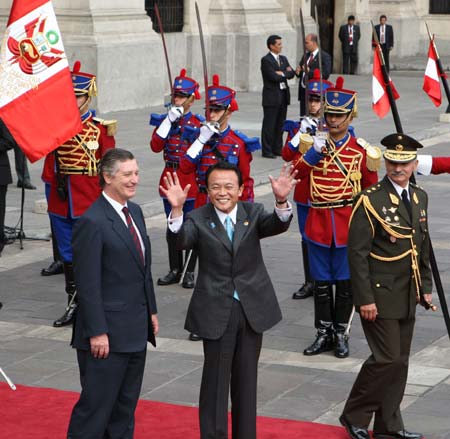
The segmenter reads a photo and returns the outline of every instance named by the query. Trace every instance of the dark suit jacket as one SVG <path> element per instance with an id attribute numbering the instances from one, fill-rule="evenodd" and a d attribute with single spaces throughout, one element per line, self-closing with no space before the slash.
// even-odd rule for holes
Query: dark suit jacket
<path id="1" fill-rule="evenodd" d="M 15 144 L 15 142 L 9 131 L 6 127 L 0 118 L 0 186 L 5 186 L 12 183 L 12 178 L 9 160 L 8 156 L 7 151 L 13 148 Z"/>
<path id="2" fill-rule="evenodd" d="M 90 349 L 89 337 L 107 333 L 111 352 L 137 352 L 145 350 L 147 340 L 156 345 L 150 315 L 157 312 L 151 272 L 151 249 L 142 212 L 137 204 L 128 201 L 129 211 L 139 231 L 145 246 L 145 268 L 140 261 L 139 255 L 128 228 L 107 200 L 101 195 L 77 222 L 74 228 L 72 241 L 75 281 L 77 288 L 79 306 L 74 327 L 72 345 L 78 349 Z"/>
<path id="3" fill-rule="evenodd" d="M 290 105 L 290 92 L 287 80 L 293 78 L 296 73 L 292 70 L 287 72 L 287 68 L 290 67 L 288 60 L 285 56 L 279 54 L 280 66 L 277 62 L 270 52 L 261 58 L 261 69 L 263 81 L 262 106 L 277 106 L 282 104 L 282 93 L 286 93 L 287 105 Z M 286 91 L 284 92 L 280 89 L 280 85 L 283 81 L 286 85 Z M 281 76 L 274 72 L 279 71 L 279 70 L 283 71 L 285 76 Z"/>
<path id="4" fill-rule="evenodd" d="M 320 52 L 322 60 L 322 79 L 328 79 L 332 71 L 332 59 L 330 55 L 326 52 L 322 50 Z M 309 65 L 308 79 L 310 80 L 313 78 L 315 69 L 319 69 L 319 51 Z M 298 100 L 301 100 L 305 90 L 304 85 L 304 79 L 303 81 L 304 72 L 301 72 L 299 76 L 299 87 Z M 300 65 L 304 65 L 309 58 L 310 54 L 304 54 L 299 64 Z"/>
<path id="5" fill-rule="evenodd" d="M 270 328 L 281 320 L 281 313 L 273 286 L 263 260 L 260 243 L 262 238 L 279 234 L 288 229 L 290 221 L 282 222 L 275 213 L 265 212 L 262 204 L 239 202 L 233 242 L 231 242 L 211 203 L 193 211 L 188 214 L 179 233 L 179 246 L 186 249 L 193 247 L 198 252 L 199 262 L 199 273 L 186 318 L 185 328 L 189 331 L 197 334 L 206 339 L 217 339 L 222 336 L 228 324 L 233 298 L 234 289 L 238 292 L 240 300 L 249 324 L 255 332 L 260 333 Z"/>
<path id="6" fill-rule="evenodd" d="M 385 43 L 387 48 L 393 48 L 394 44 L 394 38 L 393 27 L 390 25 L 386 24 L 385 27 L 386 32 L 385 37 Z M 375 24 L 375 29 L 378 39 L 379 42 L 380 40 L 380 24 L 376 25 Z M 372 39 L 373 44 L 376 43 Z"/>
<path id="7" fill-rule="evenodd" d="M 374 255 L 389 258 L 401 255 L 411 249 L 410 239 L 396 238 L 385 230 L 372 214 L 367 214 L 362 204 L 354 212 L 349 229 L 348 254 L 355 307 L 376 302 L 379 318 L 396 319 L 412 318 L 415 314 L 416 302 L 416 288 L 412 274 L 410 254 L 401 259 L 389 261 L 377 259 Z M 431 293 L 432 284 L 429 263 L 429 238 L 427 218 L 427 194 L 416 185 L 410 184 L 410 195 L 412 211 L 412 222 L 404 204 L 386 176 L 381 182 L 363 191 L 362 195 L 367 197 L 380 218 L 392 224 L 396 222 L 401 226 L 411 228 L 422 282 L 422 293 Z M 411 230 L 393 228 L 403 234 L 411 234 Z"/>
<path id="8" fill-rule="evenodd" d="M 340 26 L 339 34 L 339 38 L 342 44 L 342 49 L 344 53 L 350 53 L 352 46 L 350 46 L 349 41 L 349 35 L 348 28 L 349 28 L 348 24 L 347 24 Z M 358 44 L 358 42 L 360 38 L 360 28 L 359 26 L 354 24 L 353 27 L 353 47 L 356 51 L 357 50 Z"/>

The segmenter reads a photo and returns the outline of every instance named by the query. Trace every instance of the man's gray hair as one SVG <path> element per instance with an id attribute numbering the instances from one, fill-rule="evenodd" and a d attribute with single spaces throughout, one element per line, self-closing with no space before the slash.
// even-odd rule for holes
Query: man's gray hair
<path id="1" fill-rule="evenodd" d="M 99 166 L 99 173 L 100 185 L 103 189 L 106 184 L 103 174 L 106 174 L 110 176 L 114 176 L 118 170 L 119 164 L 134 159 L 134 155 L 129 151 L 124 149 L 117 148 L 113 148 L 108 150 L 105 154 L 100 161 Z"/>

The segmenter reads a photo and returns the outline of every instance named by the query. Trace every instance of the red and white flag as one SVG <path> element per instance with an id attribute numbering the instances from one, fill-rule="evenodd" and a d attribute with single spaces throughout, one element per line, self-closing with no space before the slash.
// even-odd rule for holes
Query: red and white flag
<path id="1" fill-rule="evenodd" d="M 379 48 L 375 47 L 374 53 L 373 66 L 372 89 L 372 106 L 373 110 L 380 118 L 384 118 L 390 109 L 390 104 L 384 81 L 383 77 L 382 68 L 382 64 L 380 59 Z M 389 77 L 389 83 L 395 100 L 400 97 L 391 79 Z"/>
<path id="2" fill-rule="evenodd" d="M 423 85 L 423 89 L 433 102 L 436 107 L 440 106 L 442 101 L 440 81 L 438 72 L 437 61 L 437 57 L 435 53 L 432 40 L 430 43 L 428 54 L 428 60 L 425 72 Z"/>
<path id="3" fill-rule="evenodd" d="M 80 115 L 73 90 L 69 66 L 65 53 L 60 32 L 51 0 L 13 0 L 12 8 L 0 52 L 0 117 L 8 128 L 14 138 L 31 162 L 36 161 L 50 152 L 82 130 Z"/>

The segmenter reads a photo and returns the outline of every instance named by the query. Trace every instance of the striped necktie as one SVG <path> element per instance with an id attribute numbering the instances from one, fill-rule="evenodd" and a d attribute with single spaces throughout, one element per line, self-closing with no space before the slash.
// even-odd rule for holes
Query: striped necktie
<path id="1" fill-rule="evenodd" d="M 125 206 L 122 210 L 126 218 L 128 229 L 132 237 L 134 243 L 139 254 L 142 265 L 145 265 L 143 252 L 139 238 L 136 230 L 133 224 L 131 216 L 129 212 L 129 209 Z"/>

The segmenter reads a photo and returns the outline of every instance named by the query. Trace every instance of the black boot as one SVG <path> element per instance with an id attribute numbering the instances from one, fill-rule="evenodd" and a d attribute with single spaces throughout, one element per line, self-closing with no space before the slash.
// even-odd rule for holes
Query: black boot
<path id="1" fill-rule="evenodd" d="M 68 304 L 63 315 L 58 319 L 54 321 L 53 326 L 58 327 L 66 326 L 73 323 L 77 307 L 76 290 L 73 273 L 73 267 L 72 263 L 64 262 L 64 271 L 66 286 L 65 288 L 68 295 Z"/>
<path id="2" fill-rule="evenodd" d="M 177 234 L 173 233 L 168 228 L 166 232 L 166 237 L 168 248 L 169 264 L 170 270 L 167 275 L 163 277 L 158 279 L 157 284 L 161 286 L 164 286 L 178 283 L 180 280 L 182 268 L 182 251 L 178 250 L 177 245 Z"/>
<path id="3" fill-rule="evenodd" d="M 182 286 L 183 288 L 190 289 L 194 288 L 195 284 L 195 280 L 194 273 L 197 257 L 197 253 L 193 250 L 191 251 L 187 251 L 186 254 L 186 258 L 188 258 L 189 258 L 189 261 L 186 259 L 187 267 L 186 272 L 183 279 Z M 190 253 L 190 257 L 189 257 L 189 253 Z"/>
<path id="4" fill-rule="evenodd" d="M 310 275 L 309 264 L 308 252 L 307 248 L 307 244 L 302 240 L 301 244 L 302 248 L 302 253 L 304 276 L 305 281 L 298 291 L 294 292 L 292 298 L 297 300 L 302 299 L 313 296 L 314 292 L 314 284 L 312 279 Z"/>
<path id="5" fill-rule="evenodd" d="M 335 343 L 334 351 L 336 358 L 345 358 L 349 356 L 349 350 L 348 335 L 344 334 L 347 328 L 349 319 L 352 312 L 353 302 L 350 280 L 341 280 L 336 282 L 335 318 L 334 319 Z"/>
<path id="6" fill-rule="evenodd" d="M 304 355 L 309 356 L 316 355 L 333 349 L 333 321 L 332 317 L 333 313 L 333 298 L 332 285 L 327 282 L 317 281 L 314 285 L 314 297 L 315 319 L 315 326 L 317 329 L 317 334 L 316 338 L 312 344 L 303 351 Z"/>
<path id="7" fill-rule="evenodd" d="M 53 255 L 53 261 L 48 267 L 41 270 L 41 276 L 50 276 L 64 273 L 63 272 L 63 265 L 57 244 L 55 235 L 51 221 L 50 220 L 51 230 L 51 235 Z"/>

